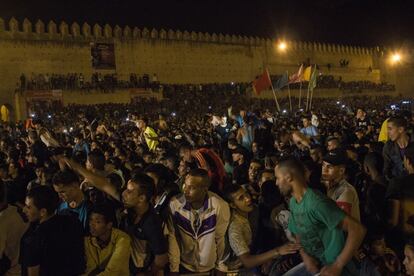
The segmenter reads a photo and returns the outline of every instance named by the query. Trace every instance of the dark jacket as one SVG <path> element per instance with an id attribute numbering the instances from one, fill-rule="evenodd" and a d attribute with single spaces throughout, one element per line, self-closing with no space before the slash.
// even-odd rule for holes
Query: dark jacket
<path id="1" fill-rule="evenodd" d="M 406 170 L 404 169 L 403 160 L 403 156 L 397 143 L 392 141 L 387 141 L 383 148 L 384 166 L 384 175 L 387 179 L 391 179 L 397 177 L 403 176 L 407 174 Z M 409 135 L 409 143 L 414 142 L 414 135 Z"/>

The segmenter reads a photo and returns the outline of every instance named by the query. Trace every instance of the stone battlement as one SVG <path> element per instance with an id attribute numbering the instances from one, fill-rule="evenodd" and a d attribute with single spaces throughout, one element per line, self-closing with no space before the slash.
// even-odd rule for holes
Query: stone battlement
<path id="1" fill-rule="evenodd" d="M 4 19 L 0 18 L 0 38 L 3 39 L 49 41 L 83 42 L 100 41 L 127 40 L 137 40 L 141 39 L 154 40 L 186 41 L 202 43 L 209 43 L 226 44 L 270 47 L 277 42 L 275 39 L 225 34 L 194 32 L 195 31 L 167 30 L 163 29 L 159 30 L 153 29 L 124 26 L 122 29 L 118 24 L 113 27 L 108 24 L 102 26 L 98 24 L 90 25 L 86 22 L 81 25 L 74 21 L 70 26 L 64 21 L 57 24 L 52 20 L 45 25 L 44 21 L 38 20 L 34 24 L 26 18 L 21 22 L 12 17 L 7 24 Z M 289 41 L 289 47 L 294 51 L 324 52 L 334 54 L 365 55 L 372 55 L 380 52 L 380 47 L 371 48 L 349 45 L 332 44 L 315 42 Z"/>

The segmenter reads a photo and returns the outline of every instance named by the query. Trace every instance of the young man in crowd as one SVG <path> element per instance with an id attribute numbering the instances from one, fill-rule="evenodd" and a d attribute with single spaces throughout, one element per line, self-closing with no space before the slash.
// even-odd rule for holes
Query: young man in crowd
<path id="1" fill-rule="evenodd" d="M 335 201 L 337 205 L 353 218 L 358 221 L 360 221 L 360 212 L 358 195 L 354 187 L 346 181 L 346 167 L 348 160 L 345 152 L 341 150 L 335 150 L 327 153 L 323 158 L 322 171 L 322 179 L 327 190 L 328 197 Z"/>
<path id="2" fill-rule="evenodd" d="M 73 148 L 73 156 L 80 152 L 86 156 L 88 156 L 90 149 L 88 143 L 85 142 L 82 134 L 79 134 L 75 136 L 74 140 L 75 144 Z"/>
<path id="3" fill-rule="evenodd" d="M 389 184 L 386 194 L 386 197 L 389 203 L 390 210 L 389 212 L 390 216 L 388 220 L 389 224 L 393 228 L 395 235 L 393 235 L 395 245 L 397 245 L 397 250 L 401 251 L 403 247 L 403 238 L 414 234 L 414 143 L 410 143 L 406 148 L 404 154 L 404 166 L 408 173 L 408 175 L 392 179 Z"/>
<path id="4" fill-rule="evenodd" d="M 321 276 L 334 275 L 358 275 L 358 270 L 352 260 L 353 255 L 356 253 L 362 242 L 365 234 L 365 228 L 357 221 L 337 207 L 333 201 L 320 193 L 306 186 L 305 169 L 302 163 L 295 159 L 289 159 L 280 162 L 275 169 L 275 174 L 277 179 L 276 183 L 282 193 L 286 196 L 291 196 L 289 204 L 291 215 L 289 219 L 289 230 L 296 236 L 297 240 L 302 246 L 300 252 L 304 265 L 295 268 L 286 275 L 313 275 L 319 272 Z"/>
<path id="5" fill-rule="evenodd" d="M 130 272 L 134 274 L 147 273 L 151 275 L 162 275 L 164 268 L 168 262 L 168 243 L 163 232 L 162 221 L 153 208 L 151 203 L 155 195 L 155 186 L 152 178 L 142 173 L 135 173 L 128 182 L 126 189 L 122 194 L 122 200 L 127 211 L 127 216 L 125 216 L 121 222 L 121 228 L 130 235 L 132 242 L 132 248 L 130 266 Z"/>
<path id="6" fill-rule="evenodd" d="M 148 119 L 143 117 L 144 118 L 139 118 L 136 122 L 136 124 L 137 128 L 141 131 L 141 135 L 142 137 L 145 141 L 148 148 L 151 152 L 154 152 L 157 147 L 159 143 L 159 139 L 157 133 L 152 128 L 148 126 Z"/>
<path id="7" fill-rule="evenodd" d="M 59 214 L 67 214 L 76 216 L 79 220 L 83 226 L 85 230 L 87 230 L 89 221 L 88 216 L 89 210 L 91 204 L 85 196 L 80 187 L 80 182 L 78 177 L 72 170 L 66 170 L 55 174 L 52 181 L 54 189 L 61 199 L 62 201 L 57 210 Z"/>
<path id="8" fill-rule="evenodd" d="M 404 169 L 403 160 L 404 152 L 406 148 L 410 142 L 414 142 L 414 136 L 409 134 L 407 131 L 407 121 L 402 117 L 392 117 L 388 120 L 387 127 L 387 131 L 389 139 L 385 144 L 383 149 L 384 165 L 384 174 L 387 179 L 391 179 L 395 177 L 406 175 L 407 172 Z"/>
<path id="9" fill-rule="evenodd" d="M 71 216 L 57 215 L 56 213 L 59 202 L 59 197 L 50 187 L 44 186 L 35 187 L 29 191 L 26 197 L 24 211 L 31 226 L 23 236 L 21 241 L 20 260 L 22 267 L 22 276 L 29 276 L 44 275 L 53 276 L 57 275 L 68 276 L 79 275 L 83 273 L 85 269 L 85 258 L 83 230 L 79 221 Z"/>
<path id="10" fill-rule="evenodd" d="M 249 179 L 248 183 L 244 183 L 243 186 L 252 196 L 256 202 L 260 194 L 260 189 L 258 175 L 262 168 L 262 165 L 259 160 L 255 159 L 250 162 L 250 163 L 248 171 L 248 179 Z"/>
<path id="11" fill-rule="evenodd" d="M 100 275 L 104 276 L 119 275 L 129 275 L 129 261 L 131 253 L 131 241 L 128 235 L 124 232 L 113 227 L 113 221 L 115 214 L 110 205 L 101 204 L 93 206 L 90 212 L 89 224 L 90 234 L 85 240 L 86 269 L 85 274 L 88 275 Z"/>
<path id="12" fill-rule="evenodd" d="M 226 188 L 225 192 L 226 198 L 231 208 L 232 212 L 230 223 L 227 233 L 232 252 L 236 256 L 238 260 L 233 263 L 227 268 L 231 271 L 237 270 L 241 271 L 246 270 L 250 270 L 254 268 L 277 259 L 284 255 L 292 254 L 298 251 L 302 247 L 297 243 L 289 243 L 260 254 L 251 254 L 251 250 L 253 237 L 253 231 L 252 226 L 249 221 L 249 215 L 255 208 L 250 194 L 243 188 L 237 185 L 233 184 Z"/>
<path id="13" fill-rule="evenodd" d="M 0 181 L 0 275 L 15 276 L 21 275 L 21 269 L 18 260 L 19 256 L 20 242 L 22 236 L 27 229 L 27 224 L 24 220 L 24 216 L 18 209 L 18 208 L 7 203 L 7 189 L 6 184 Z"/>
<path id="14" fill-rule="evenodd" d="M 232 151 L 232 156 L 234 164 L 233 175 L 233 183 L 236 184 L 240 185 L 247 184 L 249 181 L 249 177 L 248 173 L 249 167 L 248 153 L 245 149 L 240 146 L 241 147 L 239 147 Z"/>
<path id="15" fill-rule="evenodd" d="M 215 194 L 208 191 L 211 181 L 206 170 L 200 169 L 194 169 L 187 174 L 183 188 L 183 195 L 172 198 L 170 202 L 170 210 L 172 218 L 168 228 L 173 238 L 169 240 L 170 251 L 173 250 L 180 261 L 169 265 L 172 273 L 203 273 L 215 270 L 220 275 L 224 262 L 225 236 L 229 221 L 230 213 L 228 205 L 225 201 Z"/>
<path id="16" fill-rule="evenodd" d="M 307 137 L 317 140 L 319 139 L 319 133 L 317 127 L 311 124 L 311 122 L 310 118 L 306 117 L 304 117 L 302 118 L 303 128 L 299 131 Z"/>

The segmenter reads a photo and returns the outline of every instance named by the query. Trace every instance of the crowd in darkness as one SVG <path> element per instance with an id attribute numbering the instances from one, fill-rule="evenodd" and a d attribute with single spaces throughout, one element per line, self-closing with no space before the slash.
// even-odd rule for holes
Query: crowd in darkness
<path id="1" fill-rule="evenodd" d="M 414 206 L 414 117 L 409 110 L 390 109 L 390 105 L 403 99 L 388 97 L 349 97 L 340 99 L 314 98 L 312 111 L 308 113 L 302 110 L 276 112 L 273 101 L 248 97 L 243 92 L 246 84 L 164 85 L 165 100 L 143 99 L 130 104 L 76 105 L 69 106 L 37 104 L 32 106 L 31 115 L 25 122 L 1 123 L 0 129 L 0 275 L 171 275 L 201 273 L 213 275 L 323 275 L 414 275 Z M 281 108 L 289 106 L 287 99 L 280 99 Z M 129 82 L 139 86 L 140 82 L 134 75 Z M 298 107 L 298 99 L 293 98 L 293 105 Z M 159 80 L 148 80 L 148 85 Z"/>
<path id="2" fill-rule="evenodd" d="M 235 91 L 240 94 L 245 92 L 252 84 L 246 83 L 223 83 L 201 84 L 196 85 L 192 84 L 183 84 L 179 85 L 173 84 L 164 84 L 159 81 L 157 74 L 150 75 L 148 74 L 139 75 L 131 73 L 128 80 L 123 80 L 119 79 L 116 73 L 109 74 L 93 73 L 90 80 L 86 79 L 83 73 L 53 74 L 38 74 L 32 73 L 29 79 L 25 74 L 20 75 L 20 80 L 17 86 L 17 90 L 21 91 L 32 90 L 51 90 L 55 89 L 68 90 L 76 90 L 91 91 L 96 90 L 108 93 L 113 92 L 117 89 L 136 88 L 150 89 L 157 91 L 167 89 L 171 91 L 180 90 L 193 91 L 191 90 L 208 91 L 225 91 L 223 92 Z M 367 90 L 376 91 L 395 91 L 395 86 L 387 83 L 377 83 L 370 81 L 343 81 L 341 77 L 337 78 L 331 75 L 326 75 L 320 74 L 317 79 L 317 88 L 326 89 L 333 89 L 338 88 L 347 92 L 362 92 Z M 290 89 L 297 89 L 306 87 L 306 83 L 296 83 L 290 85 Z M 282 75 L 272 75 L 271 78 L 274 83 Z"/>

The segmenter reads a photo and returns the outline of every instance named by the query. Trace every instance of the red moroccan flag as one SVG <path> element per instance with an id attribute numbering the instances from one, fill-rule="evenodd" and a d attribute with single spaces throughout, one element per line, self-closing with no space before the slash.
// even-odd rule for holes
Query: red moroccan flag
<path id="1" fill-rule="evenodd" d="M 260 77 L 256 78 L 253 82 L 252 86 L 255 93 L 255 94 L 260 95 L 261 91 L 264 90 L 268 89 L 271 85 L 271 81 L 268 70 L 266 69 Z"/>

